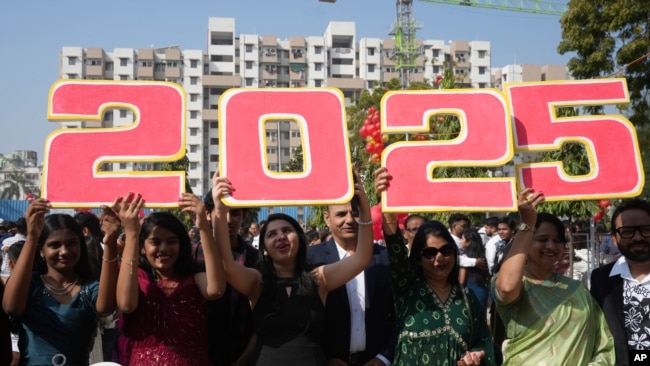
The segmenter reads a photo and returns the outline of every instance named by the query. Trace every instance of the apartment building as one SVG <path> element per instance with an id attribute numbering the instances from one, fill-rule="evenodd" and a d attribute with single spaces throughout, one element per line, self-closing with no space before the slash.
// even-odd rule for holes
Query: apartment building
<path id="1" fill-rule="evenodd" d="M 550 65 L 528 64 L 511 64 L 500 68 L 496 68 L 491 71 L 491 83 L 493 87 L 502 90 L 503 84 L 507 83 L 520 82 L 549 81 L 560 80 L 569 80 L 571 77 L 565 65 Z"/>
<path id="2" fill-rule="evenodd" d="M 395 45 L 394 40 L 382 38 L 356 38 L 355 22 L 330 22 L 321 36 L 293 36 L 283 39 L 275 35 L 237 34 L 235 18 L 208 18 L 207 50 L 184 50 L 179 46 L 140 49 L 128 48 L 116 48 L 111 51 L 100 48 L 63 47 L 60 56 L 60 77 L 64 79 L 143 80 L 159 80 L 177 83 L 183 86 L 187 95 L 187 157 L 189 161 L 188 180 L 193 191 L 200 194 L 210 188 L 210 178 L 217 169 L 219 160 L 218 99 L 229 88 L 264 88 L 335 87 L 341 90 L 348 106 L 356 101 L 364 90 L 370 90 L 399 76 L 395 61 L 390 57 Z M 480 88 L 491 87 L 491 54 L 490 43 L 486 41 L 465 41 L 417 40 L 422 53 L 416 60 L 417 67 L 411 71 L 411 81 L 432 81 L 447 66 L 452 67 L 459 84 L 464 87 Z M 300 143 L 300 131 L 295 123 L 288 121 L 270 121 L 266 125 L 268 169 L 280 171 L 289 162 Z M 133 114 L 127 109 L 114 109 L 106 112 L 101 121 L 79 121 L 61 122 L 62 127 L 100 128 L 126 125 L 133 121 Z M 103 170 L 156 170 L 158 163 L 122 163 L 104 165 Z"/>

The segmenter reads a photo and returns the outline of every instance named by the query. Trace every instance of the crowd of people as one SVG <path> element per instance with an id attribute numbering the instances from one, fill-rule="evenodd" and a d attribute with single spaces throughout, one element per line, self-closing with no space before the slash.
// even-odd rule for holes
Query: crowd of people
<path id="1" fill-rule="evenodd" d="M 613 212 L 609 230 L 598 228 L 599 238 L 613 261 L 592 271 L 589 290 L 581 281 L 564 276 L 561 268 L 570 229 L 559 218 L 536 210 L 545 201 L 544 194 L 529 188 L 518 193 L 518 219 L 489 217 L 477 229 L 466 215 L 455 213 L 444 223 L 414 213 L 401 220 L 391 212 L 381 214 L 382 241 L 373 240 L 373 218 L 363 184 L 355 183 L 355 200 L 326 207 L 324 214 L 327 230 L 305 230 L 294 217 L 274 213 L 242 230 L 248 209 L 227 207 L 222 198 L 236 189 L 226 177 L 214 176 L 212 188 L 202 198 L 184 192 L 177 205 L 194 222 L 188 229 L 177 216 L 160 210 L 141 217 L 147 194 L 129 191 L 99 213 L 52 214 L 47 199 L 36 199 L 15 223 L 0 222 L 0 243 L 2 250 L 2 311 L 0 315 L 0 365 L 86 365 L 100 360 L 123 365 L 288 365 L 370 366 L 403 365 L 629 365 L 634 352 L 650 349 L 650 203 L 637 199 L 622 201 Z M 375 191 L 379 194 L 389 189 L 392 176 L 384 167 L 375 172 Z M 99 345 L 101 357 L 91 361 L 91 350 Z"/>

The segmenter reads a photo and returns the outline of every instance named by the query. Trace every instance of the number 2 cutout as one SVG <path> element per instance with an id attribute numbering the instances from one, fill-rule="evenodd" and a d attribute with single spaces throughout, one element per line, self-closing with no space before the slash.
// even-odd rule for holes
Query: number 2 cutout
<path id="1" fill-rule="evenodd" d="M 516 151 L 545 151 L 559 149 L 564 142 L 579 142 L 585 146 L 590 161 L 590 172 L 582 176 L 569 176 L 563 171 L 562 162 L 551 162 L 520 164 L 516 166 L 518 183 L 523 187 L 531 187 L 543 192 L 547 200 L 551 201 L 621 197 L 631 197 L 639 195 L 644 185 L 643 169 L 639 147 L 634 127 L 627 119 L 619 115 L 597 115 L 562 117 L 557 116 L 555 107 L 579 105 L 603 105 L 630 102 L 625 79 L 606 79 L 602 80 L 578 81 L 537 84 L 520 84 L 506 85 L 506 92 L 511 100 L 515 123 Z"/>
<path id="2" fill-rule="evenodd" d="M 497 90 L 482 90 L 434 91 L 409 91 L 389 92 L 382 98 L 382 133 L 420 133 L 429 131 L 429 118 L 436 114 L 454 114 L 459 118 L 461 126 L 460 136 L 452 140 L 416 141 L 397 142 L 388 146 L 382 156 L 382 164 L 393 177 L 389 189 L 382 194 L 382 210 L 398 212 L 463 210 L 468 211 L 513 211 L 515 207 L 515 178 L 460 178 L 432 179 L 434 169 L 441 167 L 486 166 L 501 166 L 512 158 L 513 150 L 510 123 L 504 98 Z"/>
<path id="3" fill-rule="evenodd" d="M 325 88 L 301 89 L 296 90 L 282 89 L 233 89 L 226 91 L 219 101 L 220 139 L 220 172 L 229 178 L 236 190 L 233 195 L 223 199 L 231 206 L 259 206 L 342 203 L 350 200 L 354 192 L 351 162 L 348 143 L 348 135 L 342 94 L 339 90 Z M 303 150 L 303 172 L 280 173 L 269 170 L 266 155 L 265 123 L 272 121 L 288 121 L 294 121 L 299 127 Z"/>
<path id="4" fill-rule="evenodd" d="M 125 126 L 99 129 L 81 128 L 57 130 L 46 138 L 43 178 L 42 196 L 50 200 L 55 207 L 94 207 L 112 203 L 116 196 L 131 192 L 142 193 L 148 207 L 177 207 L 179 194 L 184 191 L 185 172 L 124 172 L 100 171 L 100 164 L 111 162 L 154 162 L 175 161 L 183 157 L 185 150 L 185 94 L 181 87 L 170 83 L 150 82 L 60 81 L 51 86 L 48 104 L 48 119 L 61 121 L 80 120 L 101 120 L 105 111 L 112 108 L 129 109 L 134 113 L 134 123 Z"/>

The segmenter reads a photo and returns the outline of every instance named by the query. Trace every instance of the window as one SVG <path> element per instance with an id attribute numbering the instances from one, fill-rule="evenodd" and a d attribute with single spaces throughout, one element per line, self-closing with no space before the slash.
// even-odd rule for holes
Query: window
<path id="1" fill-rule="evenodd" d="M 433 73 L 435 74 L 439 74 L 440 72 L 440 67 L 438 66 L 433 66 Z"/>
<path id="2" fill-rule="evenodd" d="M 128 64 L 128 58 L 119 58 L 120 62 L 120 66 L 127 66 Z"/>
<path id="3" fill-rule="evenodd" d="M 210 145 L 219 145 L 219 138 L 210 138 Z"/>
<path id="4" fill-rule="evenodd" d="M 113 70 L 113 66 L 114 66 L 113 62 L 106 62 L 105 65 L 105 71 L 111 71 Z"/>
<path id="5" fill-rule="evenodd" d="M 197 136 L 199 131 L 198 130 L 200 129 L 196 128 L 190 128 L 190 136 Z"/>
<path id="6" fill-rule="evenodd" d="M 375 48 L 370 48 L 366 49 L 368 50 L 368 56 L 374 56 L 375 52 Z"/>
<path id="7" fill-rule="evenodd" d="M 88 59 L 87 61 L 87 65 L 94 66 L 101 66 L 102 64 L 102 60 L 100 59 Z"/>
<path id="8" fill-rule="evenodd" d="M 218 129 L 218 123 L 213 121 L 214 122 L 210 122 L 210 128 L 216 129 L 217 127 Z"/>
<path id="9" fill-rule="evenodd" d="M 196 187 L 198 184 L 198 179 L 190 179 L 190 186 L 192 187 Z"/>
<path id="10" fill-rule="evenodd" d="M 277 153 L 277 149 L 273 147 L 270 147 L 266 149 L 267 154 L 275 154 Z"/>
<path id="11" fill-rule="evenodd" d="M 290 139 L 289 138 L 290 135 L 288 131 L 282 131 L 281 134 L 281 138 L 284 140 Z"/>
<path id="12" fill-rule="evenodd" d="M 195 102 L 198 101 L 199 94 L 193 93 L 191 94 L 190 95 L 190 100 L 191 102 Z"/>
<path id="13" fill-rule="evenodd" d="M 315 87 L 322 87 L 322 84 L 323 80 L 317 79 L 315 81 Z"/>
<path id="14" fill-rule="evenodd" d="M 198 60 L 190 60 L 190 67 L 193 68 L 197 68 L 198 66 Z"/>
<path id="15" fill-rule="evenodd" d="M 273 142 L 277 137 L 277 132 L 273 131 L 267 131 L 266 133 L 266 137 L 271 139 Z"/>
<path id="16" fill-rule="evenodd" d="M 120 80 L 128 80 L 128 75 L 121 75 L 119 76 Z"/>
<path id="17" fill-rule="evenodd" d="M 315 54 L 322 54 L 322 46 L 315 46 L 314 50 Z"/>
<path id="18" fill-rule="evenodd" d="M 219 155 L 213 154 L 211 155 L 210 156 L 210 162 L 218 162 L 219 160 Z"/>
<path id="19" fill-rule="evenodd" d="M 294 138 L 299 138 L 300 136 L 300 131 L 291 131 L 291 137 Z"/>
<path id="20" fill-rule="evenodd" d="M 479 83 L 479 88 L 485 88 L 487 87 L 486 83 Z"/>
<path id="21" fill-rule="evenodd" d="M 276 164 L 269 164 L 269 170 L 274 171 L 278 171 L 278 165 Z"/>
<path id="22" fill-rule="evenodd" d="M 196 77 L 190 77 L 190 84 L 193 85 L 197 85 L 198 83 L 198 79 L 200 78 Z"/>
<path id="23" fill-rule="evenodd" d="M 68 79 L 77 79 L 79 78 L 78 74 L 68 74 Z"/>
<path id="24" fill-rule="evenodd" d="M 487 51 L 485 50 L 479 50 L 478 53 L 478 57 L 481 59 L 485 58 L 487 53 Z"/>
<path id="25" fill-rule="evenodd" d="M 190 170 L 196 170 L 198 167 L 198 162 L 190 162 L 190 165 L 189 166 Z"/>
<path id="26" fill-rule="evenodd" d="M 479 73 L 480 75 L 484 75 L 486 71 L 486 67 L 485 66 L 481 66 L 480 68 L 479 66 Z"/>
<path id="27" fill-rule="evenodd" d="M 74 57 L 68 57 L 68 65 L 76 65 L 77 59 L 79 58 L 72 56 Z"/>
<path id="28" fill-rule="evenodd" d="M 127 164 L 125 163 L 119 163 L 119 169 L 121 170 L 125 170 L 127 166 Z"/>
<path id="29" fill-rule="evenodd" d="M 367 81 L 367 89 L 373 89 L 374 87 L 374 81 Z"/>
<path id="30" fill-rule="evenodd" d="M 432 57 L 436 58 L 439 57 L 440 52 L 441 51 L 437 49 L 433 49 L 432 52 Z"/>
<path id="31" fill-rule="evenodd" d="M 283 148 L 281 149 L 282 151 L 282 155 L 286 157 L 290 156 L 290 149 L 288 148 Z"/>
<path id="32" fill-rule="evenodd" d="M 245 51 L 246 53 L 250 53 L 253 52 L 253 45 L 251 44 L 246 44 L 245 47 Z"/>
<path id="33" fill-rule="evenodd" d="M 195 153 L 198 152 L 198 147 L 200 146 L 196 145 L 190 145 L 190 151 L 191 153 Z"/>
<path id="34" fill-rule="evenodd" d="M 321 63 L 315 63 L 314 65 L 315 71 L 321 71 L 323 66 L 323 64 Z"/>
<path id="35" fill-rule="evenodd" d="M 245 86 L 253 86 L 253 78 L 246 78 L 245 81 Z"/>
<path id="36" fill-rule="evenodd" d="M 127 110 L 123 109 L 121 109 L 119 110 L 120 114 L 120 118 L 126 118 L 127 116 Z"/>
<path id="37" fill-rule="evenodd" d="M 190 118 L 192 119 L 196 119 L 198 116 L 198 111 L 190 111 Z"/>
<path id="38" fill-rule="evenodd" d="M 140 64 L 140 66 L 145 67 L 153 67 L 154 65 L 153 66 L 153 61 L 141 61 Z"/>
<path id="39" fill-rule="evenodd" d="M 251 61 L 246 61 L 245 63 L 245 67 L 247 70 L 251 70 L 253 67 L 253 62 Z"/>
<path id="40" fill-rule="evenodd" d="M 371 72 L 375 72 L 375 65 L 373 64 L 368 64 L 368 72 L 373 73 Z"/>

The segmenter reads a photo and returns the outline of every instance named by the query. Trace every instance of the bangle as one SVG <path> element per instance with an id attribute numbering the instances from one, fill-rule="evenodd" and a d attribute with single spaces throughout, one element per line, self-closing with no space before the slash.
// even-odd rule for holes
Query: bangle
<path id="1" fill-rule="evenodd" d="M 373 224 L 373 220 L 371 219 L 368 221 L 357 221 L 357 224 L 363 226 L 368 226 Z"/>
<path id="2" fill-rule="evenodd" d="M 384 221 L 384 224 L 394 224 L 397 222 L 395 221 Z"/>
<path id="3" fill-rule="evenodd" d="M 134 264 L 138 262 L 138 258 L 129 258 L 123 257 L 122 260 L 122 262 L 126 262 L 131 267 L 130 270 L 130 274 L 133 275 L 133 268 Z"/>
<path id="4" fill-rule="evenodd" d="M 119 259 L 120 255 L 118 253 L 113 259 L 109 260 L 103 257 L 102 258 L 103 261 L 108 263 L 112 263 L 117 261 Z"/>

